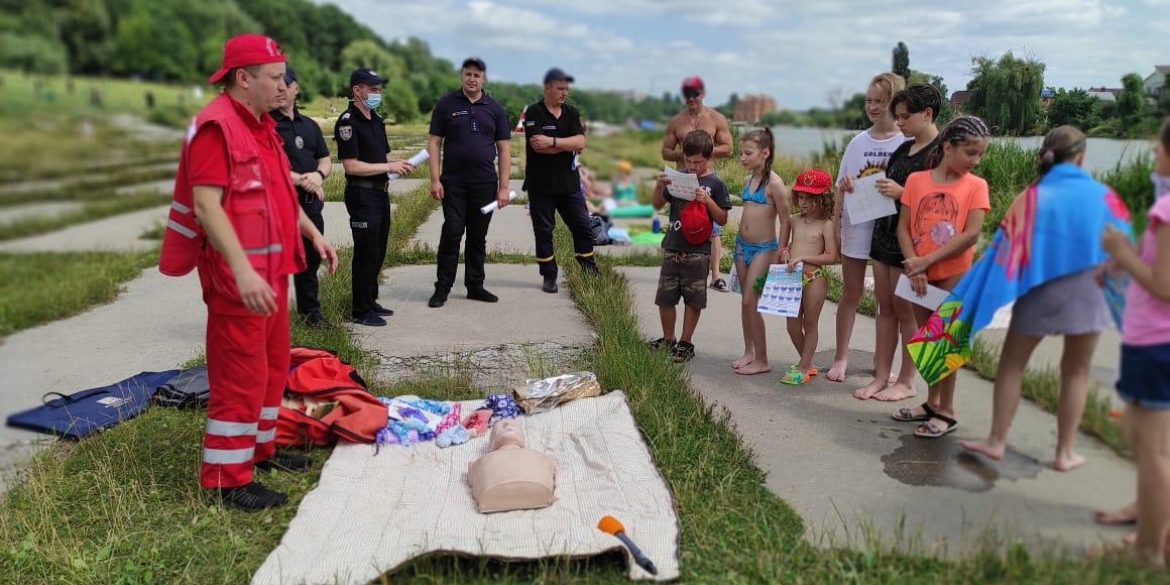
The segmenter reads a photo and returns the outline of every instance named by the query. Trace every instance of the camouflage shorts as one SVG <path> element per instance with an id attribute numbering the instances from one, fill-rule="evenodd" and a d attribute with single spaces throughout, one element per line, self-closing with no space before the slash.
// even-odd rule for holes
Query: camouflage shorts
<path id="1" fill-rule="evenodd" d="M 705 309 L 707 304 L 707 278 L 710 268 L 710 254 L 679 252 L 667 250 L 663 259 L 655 302 L 659 306 L 669 307 L 676 306 L 681 298 L 686 305 L 698 309 Z"/>

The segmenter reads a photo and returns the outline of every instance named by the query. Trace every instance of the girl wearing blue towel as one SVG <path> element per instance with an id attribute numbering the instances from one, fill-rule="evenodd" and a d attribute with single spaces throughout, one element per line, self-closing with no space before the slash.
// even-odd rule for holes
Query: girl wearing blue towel
<path id="1" fill-rule="evenodd" d="M 740 141 L 740 162 L 750 173 L 741 195 L 744 205 L 733 257 L 741 292 L 741 315 L 745 350 L 743 355 L 730 365 L 737 374 L 749 375 L 767 372 L 771 369 L 767 357 L 765 328 L 763 319 L 757 308 L 769 266 L 778 260 L 787 261 L 787 248 L 780 248 L 779 241 L 787 241 L 790 227 L 788 197 L 784 182 L 772 169 L 775 148 L 774 137 L 770 129 L 766 127 L 747 133 Z M 777 222 L 779 226 L 779 239 L 777 239 Z"/>

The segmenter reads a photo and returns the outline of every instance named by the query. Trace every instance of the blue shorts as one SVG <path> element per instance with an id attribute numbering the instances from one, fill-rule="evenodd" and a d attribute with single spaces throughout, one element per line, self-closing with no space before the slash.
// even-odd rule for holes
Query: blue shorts
<path id="1" fill-rule="evenodd" d="M 714 222 L 713 223 L 713 231 L 711 237 L 712 239 L 721 237 L 722 226 Z"/>
<path id="2" fill-rule="evenodd" d="M 1120 375 L 1116 385 L 1120 397 L 1127 403 L 1149 409 L 1170 409 L 1170 344 L 1165 344 L 1146 346 L 1123 345 L 1121 350 L 1120 367 Z"/>

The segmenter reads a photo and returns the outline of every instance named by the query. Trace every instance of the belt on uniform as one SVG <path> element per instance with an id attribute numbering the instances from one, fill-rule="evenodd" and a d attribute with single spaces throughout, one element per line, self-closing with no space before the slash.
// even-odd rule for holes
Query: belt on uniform
<path id="1" fill-rule="evenodd" d="M 347 185 L 353 187 L 367 189 L 384 192 L 388 190 L 388 181 L 377 181 L 366 179 L 356 179 L 352 178 L 347 180 Z"/>

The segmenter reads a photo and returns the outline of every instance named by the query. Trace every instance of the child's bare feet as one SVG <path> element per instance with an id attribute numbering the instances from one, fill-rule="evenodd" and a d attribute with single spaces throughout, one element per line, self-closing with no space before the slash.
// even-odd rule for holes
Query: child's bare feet
<path id="1" fill-rule="evenodd" d="M 1120 525 L 1135 524 L 1137 520 L 1137 504 L 1134 502 L 1116 511 L 1098 510 L 1093 513 L 1093 520 L 1099 524 L 1110 526 L 1113 525 Z"/>
<path id="2" fill-rule="evenodd" d="M 848 359 L 834 361 L 826 376 L 827 379 L 834 382 L 843 382 L 845 378 L 848 363 Z"/>
<path id="3" fill-rule="evenodd" d="M 916 389 L 911 385 L 899 383 L 895 383 L 874 394 L 872 398 L 879 401 L 894 402 L 904 400 L 916 396 Z"/>
<path id="4" fill-rule="evenodd" d="M 767 362 L 752 361 L 752 362 L 741 367 L 735 370 L 736 373 L 743 375 L 751 375 L 765 373 L 771 371 L 770 364 Z"/>
<path id="5" fill-rule="evenodd" d="M 879 380 L 875 379 L 868 384 L 860 388 L 856 389 L 853 393 L 854 397 L 859 400 L 867 400 L 873 397 L 877 393 L 883 390 L 887 387 L 888 383 L 883 380 Z"/>
<path id="6" fill-rule="evenodd" d="M 1054 461 L 1053 467 L 1056 471 L 1065 472 L 1073 470 L 1087 463 L 1087 459 L 1081 455 L 1070 452 L 1065 455 L 1058 455 Z"/>
<path id="7" fill-rule="evenodd" d="M 964 449 L 971 452 L 978 453 L 996 461 L 1002 460 L 1005 454 L 1006 448 L 1006 444 L 997 444 L 989 440 L 983 441 L 977 441 L 961 440 L 957 443 Z"/>
<path id="8" fill-rule="evenodd" d="M 753 362 L 755 358 L 754 359 L 754 354 L 745 353 L 745 354 L 736 360 L 731 363 L 732 369 L 738 369 L 743 367 Z"/>

